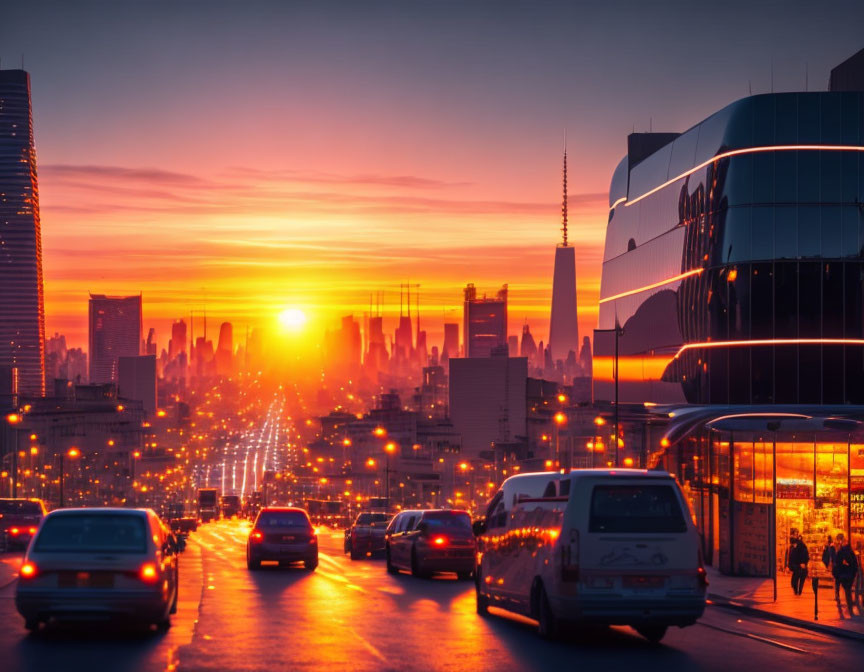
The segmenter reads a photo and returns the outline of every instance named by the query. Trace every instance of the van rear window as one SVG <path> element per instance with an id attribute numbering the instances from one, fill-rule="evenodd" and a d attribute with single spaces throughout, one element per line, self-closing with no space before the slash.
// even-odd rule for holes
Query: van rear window
<path id="1" fill-rule="evenodd" d="M 668 485 L 637 485 L 602 485 L 593 487 L 589 526 L 589 532 L 612 533 L 684 533 L 687 528 L 681 507 L 673 487 Z"/>

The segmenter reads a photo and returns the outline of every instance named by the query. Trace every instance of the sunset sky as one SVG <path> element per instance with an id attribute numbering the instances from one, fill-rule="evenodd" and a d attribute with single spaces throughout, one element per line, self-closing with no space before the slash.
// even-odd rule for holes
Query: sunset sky
<path id="1" fill-rule="evenodd" d="M 420 283 L 423 320 L 435 345 L 442 321 L 461 318 L 461 289 L 467 281 L 490 293 L 509 282 L 511 334 L 528 318 L 536 337 L 546 339 L 554 244 L 559 241 L 562 144 L 566 127 L 570 160 L 571 240 L 576 244 L 581 334 L 594 328 L 609 181 L 632 129 L 681 131 L 738 97 L 770 90 L 772 65 L 774 90 L 803 90 L 806 66 L 811 89 L 826 87 L 829 69 L 864 46 L 864 3 L 855 2 L 630 2 L 579 3 L 527 2 L 36 2 L 5 3 L 0 11 L 0 56 L 3 68 L 24 66 L 31 74 L 40 189 L 48 334 L 64 332 L 72 345 L 86 345 L 87 292 L 117 294 L 144 292 L 145 327 L 157 326 L 160 347 L 166 347 L 169 321 L 206 305 L 211 326 L 227 318 L 238 329 L 273 319 L 286 306 L 303 308 L 317 332 L 343 314 L 367 311 L 370 293 L 384 290 L 389 316 L 398 313 L 399 282 Z"/>

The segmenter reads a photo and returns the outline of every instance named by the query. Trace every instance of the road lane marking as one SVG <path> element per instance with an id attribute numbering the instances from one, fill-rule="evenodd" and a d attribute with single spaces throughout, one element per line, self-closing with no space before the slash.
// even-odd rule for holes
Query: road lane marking
<path id="1" fill-rule="evenodd" d="M 365 648 L 383 663 L 387 663 L 386 657 L 375 647 L 367 640 L 356 632 L 352 627 L 346 627 L 360 642 Z"/>
<path id="2" fill-rule="evenodd" d="M 750 639 L 793 652 L 801 654 L 812 654 L 812 652 L 777 640 L 750 633 L 733 630 L 710 624 L 699 621 L 697 624 L 707 628 Z"/>

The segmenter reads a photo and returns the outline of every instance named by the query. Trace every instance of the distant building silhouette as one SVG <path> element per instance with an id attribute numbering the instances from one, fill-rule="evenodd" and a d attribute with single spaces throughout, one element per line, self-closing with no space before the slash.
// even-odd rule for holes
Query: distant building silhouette
<path id="1" fill-rule="evenodd" d="M 23 396 L 45 396 L 45 346 L 41 235 L 38 189 L 32 118 L 29 74 L 22 70 L 0 70 L 0 365 L 17 368 L 18 392 Z"/>
<path id="2" fill-rule="evenodd" d="M 507 347 L 507 301 L 508 289 L 505 283 L 494 298 L 478 298 L 474 283 L 467 285 L 464 291 L 464 316 L 463 320 L 465 357 L 469 358 L 482 357 L 488 357 L 496 348 Z"/>
<path id="3" fill-rule="evenodd" d="M 451 358 L 460 356 L 459 347 L 459 325 L 456 323 L 444 323 L 444 342 L 441 357 L 442 363 Z"/>
<path id="4" fill-rule="evenodd" d="M 225 376 L 231 376 L 234 372 L 233 333 L 233 325 L 229 322 L 223 322 L 220 326 L 219 338 L 215 355 L 216 371 L 218 375 Z"/>
<path id="5" fill-rule="evenodd" d="M 91 294 L 89 304 L 89 333 L 90 383 L 106 383 L 117 382 L 118 368 L 118 358 L 122 356 L 133 357 L 140 355 L 142 339 L 142 295 L 122 297 Z"/>

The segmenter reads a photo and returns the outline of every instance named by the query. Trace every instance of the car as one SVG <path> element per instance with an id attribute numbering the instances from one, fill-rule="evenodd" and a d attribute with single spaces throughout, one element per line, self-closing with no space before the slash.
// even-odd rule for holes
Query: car
<path id="1" fill-rule="evenodd" d="M 0 498 L 0 538 L 5 538 L 8 550 L 21 549 L 26 549 L 30 541 L 36 532 L 47 511 L 44 502 L 38 499 L 14 498 Z"/>
<path id="2" fill-rule="evenodd" d="M 32 631 L 50 620 L 121 620 L 166 628 L 170 626 L 170 615 L 176 612 L 178 596 L 178 554 L 176 541 L 167 527 L 151 509 L 71 508 L 52 511 L 46 515 L 23 559 L 15 592 L 16 607 L 25 620 L 25 627 Z"/>
<path id="3" fill-rule="evenodd" d="M 350 558 L 354 560 L 364 557 L 369 553 L 379 553 L 385 550 L 385 531 L 393 515 L 382 512 L 360 512 L 353 524 L 345 531 L 344 552 L 350 554 Z"/>
<path id="4" fill-rule="evenodd" d="M 312 524 L 308 514 L 304 509 L 292 507 L 265 507 L 260 510 L 254 522 L 247 541 L 247 567 L 251 570 L 260 569 L 262 562 L 275 561 L 282 566 L 301 561 L 307 570 L 314 571 L 318 564 L 318 543 L 316 531 Z"/>
<path id="5" fill-rule="evenodd" d="M 472 576 L 475 563 L 476 543 L 469 514 L 459 510 L 437 509 L 433 510 L 409 510 L 398 513 L 390 523 L 385 534 L 385 550 L 387 571 L 394 574 L 402 570 L 410 571 L 414 576 L 426 577 L 438 572 L 455 572 L 460 580 L 467 580 Z"/>
<path id="6" fill-rule="evenodd" d="M 548 472 L 510 476 L 489 503 L 484 517 L 473 524 L 478 543 L 475 583 L 477 612 L 485 616 L 492 605 L 536 619 L 541 637 L 555 638 L 564 623 L 630 626 L 654 644 L 661 640 L 670 626 L 692 626 L 705 610 L 707 581 L 701 558 L 699 536 L 678 483 L 667 472 L 632 469 L 586 469 L 566 473 Z"/>

